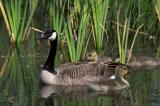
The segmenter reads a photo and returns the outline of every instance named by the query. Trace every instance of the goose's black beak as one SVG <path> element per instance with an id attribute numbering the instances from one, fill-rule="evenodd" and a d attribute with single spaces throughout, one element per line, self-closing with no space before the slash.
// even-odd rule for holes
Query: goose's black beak
<path id="1" fill-rule="evenodd" d="M 38 35 L 37 38 L 38 39 L 47 39 L 47 35 L 46 37 L 44 33 L 42 33 Z"/>

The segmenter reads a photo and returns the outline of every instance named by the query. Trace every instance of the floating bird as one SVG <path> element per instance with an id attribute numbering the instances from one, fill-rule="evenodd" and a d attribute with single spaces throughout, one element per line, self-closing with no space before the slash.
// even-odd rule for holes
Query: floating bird
<path id="1" fill-rule="evenodd" d="M 84 62 L 74 63 L 67 63 L 59 65 L 57 68 L 54 68 L 54 64 L 56 53 L 57 48 L 58 36 L 55 30 L 47 30 L 46 32 L 42 33 L 38 36 L 38 39 L 44 39 L 49 40 L 50 45 L 50 49 L 48 57 L 46 61 L 40 74 L 40 76 L 43 82 L 50 85 L 84 85 L 89 81 L 99 81 L 102 79 L 111 77 L 114 73 L 115 68 L 120 64 L 116 63 L 94 63 L 92 64 Z"/>
<path id="2" fill-rule="evenodd" d="M 113 92 L 119 90 L 121 90 L 127 87 L 129 87 L 129 85 L 128 81 L 124 79 L 124 75 L 125 77 L 128 73 L 128 69 L 127 66 L 121 65 L 120 65 L 116 67 L 115 72 L 115 79 L 106 79 L 99 81 L 92 81 L 88 83 L 88 85 L 91 90 L 95 90 L 107 92 Z"/>

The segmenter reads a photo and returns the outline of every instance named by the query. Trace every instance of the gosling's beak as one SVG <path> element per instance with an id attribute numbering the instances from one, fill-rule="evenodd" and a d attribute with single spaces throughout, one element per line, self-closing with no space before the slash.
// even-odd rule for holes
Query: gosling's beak
<path id="1" fill-rule="evenodd" d="M 42 33 L 38 35 L 37 38 L 38 39 L 47 39 L 47 35 L 46 37 L 44 33 Z"/>

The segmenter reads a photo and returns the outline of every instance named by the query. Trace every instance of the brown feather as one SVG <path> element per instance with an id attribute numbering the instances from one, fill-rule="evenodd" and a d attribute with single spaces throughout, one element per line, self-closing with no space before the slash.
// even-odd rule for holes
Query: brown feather
<path id="1" fill-rule="evenodd" d="M 60 65 L 58 68 L 61 72 L 60 73 L 63 77 L 63 75 L 67 75 L 71 78 L 74 79 L 78 79 L 83 78 L 83 77 L 88 75 L 89 76 L 94 76 L 104 78 L 109 77 L 113 74 L 114 74 L 115 67 L 110 67 L 110 64 L 98 63 L 87 63 L 87 64 L 82 62 L 77 64 L 73 63 L 68 63 Z"/>

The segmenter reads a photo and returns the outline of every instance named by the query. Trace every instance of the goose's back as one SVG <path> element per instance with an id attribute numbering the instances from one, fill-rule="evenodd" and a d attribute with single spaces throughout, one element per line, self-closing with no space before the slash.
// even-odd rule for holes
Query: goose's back
<path id="1" fill-rule="evenodd" d="M 86 76 L 90 76 L 102 78 L 100 77 L 107 77 L 112 76 L 109 74 L 114 74 L 107 68 L 108 66 L 104 64 L 91 63 L 93 64 L 87 63 L 83 63 L 83 62 L 81 63 L 67 63 L 59 66 L 58 68 L 60 72 L 60 73 L 63 77 L 63 75 L 67 75 L 71 78 L 74 79 L 80 79 L 85 77 Z"/>

